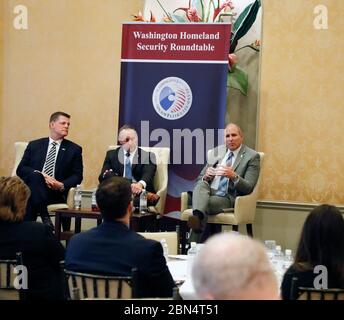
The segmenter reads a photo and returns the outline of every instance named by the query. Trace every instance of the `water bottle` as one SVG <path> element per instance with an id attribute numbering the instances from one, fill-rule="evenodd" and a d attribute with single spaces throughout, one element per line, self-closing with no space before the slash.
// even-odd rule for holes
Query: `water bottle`
<path id="1" fill-rule="evenodd" d="M 292 263 L 293 263 L 292 250 L 288 249 L 286 249 L 285 252 L 283 268 L 285 272 L 288 268 L 289 268 Z"/>
<path id="2" fill-rule="evenodd" d="M 140 196 L 140 202 L 139 200 L 140 209 L 140 213 L 144 213 L 147 212 L 147 193 L 145 189 L 142 189 Z"/>
<path id="3" fill-rule="evenodd" d="M 196 242 L 191 242 L 190 247 L 187 252 L 187 260 L 188 270 L 188 274 L 191 275 L 193 262 L 195 257 L 197 253 L 197 246 Z"/>
<path id="4" fill-rule="evenodd" d="M 77 185 L 75 190 L 74 197 L 74 209 L 76 210 L 80 210 L 81 208 L 81 185 Z"/>
<path id="5" fill-rule="evenodd" d="M 95 188 L 92 192 L 92 196 L 91 205 L 92 211 L 98 211 L 98 208 L 96 200 L 96 190 Z"/>
<path id="6" fill-rule="evenodd" d="M 283 273 L 283 271 L 284 255 L 282 251 L 282 249 L 280 245 L 277 245 L 274 252 L 273 259 L 273 263 L 275 270 L 277 273 L 278 274 Z"/>
<path id="7" fill-rule="evenodd" d="M 163 238 L 162 240 L 161 238 L 161 243 L 163 250 L 163 252 L 166 262 L 168 261 L 168 257 L 169 253 L 168 245 L 166 241 L 167 240 Z"/>

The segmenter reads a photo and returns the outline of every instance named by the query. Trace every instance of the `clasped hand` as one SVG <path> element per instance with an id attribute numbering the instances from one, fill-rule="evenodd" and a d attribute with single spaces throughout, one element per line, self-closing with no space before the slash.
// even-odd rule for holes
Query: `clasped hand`
<path id="1" fill-rule="evenodd" d="M 216 168 L 212 167 L 208 167 L 205 174 L 205 178 L 207 179 L 211 179 L 215 176 L 224 176 L 230 179 L 234 178 L 236 175 L 232 167 L 231 166 L 219 165 Z"/>
<path id="2" fill-rule="evenodd" d="M 45 173 L 41 172 L 45 180 L 47 187 L 53 190 L 61 190 L 61 188 L 63 185 L 63 183 L 50 176 Z"/>

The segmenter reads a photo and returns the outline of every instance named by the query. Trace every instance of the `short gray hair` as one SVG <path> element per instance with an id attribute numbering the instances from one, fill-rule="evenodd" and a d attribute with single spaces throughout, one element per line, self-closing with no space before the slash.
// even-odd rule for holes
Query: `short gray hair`
<path id="1" fill-rule="evenodd" d="M 277 280 L 263 244 L 246 236 L 228 233 L 223 233 L 211 237 L 204 245 L 195 259 L 192 270 L 192 276 L 193 282 L 197 295 L 202 299 L 209 297 L 216 299 L 237 299 L 238 296 L 244 296 L 245 292 L 253 288 L 257 289 L 267 284 L 275 286 L 278 293 Z"/>

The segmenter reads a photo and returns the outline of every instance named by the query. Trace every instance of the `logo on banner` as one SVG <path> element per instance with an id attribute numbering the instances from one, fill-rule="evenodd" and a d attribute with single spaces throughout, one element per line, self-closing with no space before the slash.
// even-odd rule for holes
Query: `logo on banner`
<path id="1" fill-rule="evenodd" d="M 169 77 L 160 81 L 156 86 L 153 92 L 152 99 L 153 105 L 156 112 L 162 117 L 169 120 L 176 120 L 181 118 L 186 115 L 190 108 L 192 103 L 192 92 L 189 85 L 182 79 L 177 77 Z"/>

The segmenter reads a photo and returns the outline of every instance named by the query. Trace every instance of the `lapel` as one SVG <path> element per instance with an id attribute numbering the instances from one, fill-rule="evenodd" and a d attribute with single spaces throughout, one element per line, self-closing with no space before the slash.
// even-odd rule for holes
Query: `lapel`
<path id="1" fill-rule="evenodd" d="M 67 144 L 65 140 L 62 140 L 57 156 L 55 166 L 55 177 L 58 173 L 58 171 L 62 164 L 63 164 L 63 160 L 67 151 L 67 147 L 66 146 Z"/>
<path id="2" fill-rule="evenodd" d="M 40 158 L 40 163 L 39 167 L 43 170 L 47 154 L 48 147 L 49 143 L 49 138 L 45 138 L 45 139 L 42 144 L 42 151 L 40 152 L 39 153 L 41 160 Z"/>
<path id="3" fill-rule="evenodd" d="M 141 149 L 137 148 L 137 150 L 135 154 L 134 155 L 132 163 L 132 174 L 136 168 L 137 165 L 141 163 L 140 161 L 141 159 Z"/>
<path id="4" fill-rule="evenodd" d="M 237 157 L 236 158 L 233 166 L 233 170 L 235 171 L 243 158 L 245 157 L 246 149 L 246 148 L 243 144 L 239 152 Z"/>
<path id="5" fill-rule="evenodd" d="M 119 175 L 119 176 L 123 176 L 124 172 L 124 166 L 125 160 L 124 149 L 121 147 L 119 147 L 118 150 L 117 157 L 115 157 L 115 161 L 118 161 Z"/>

